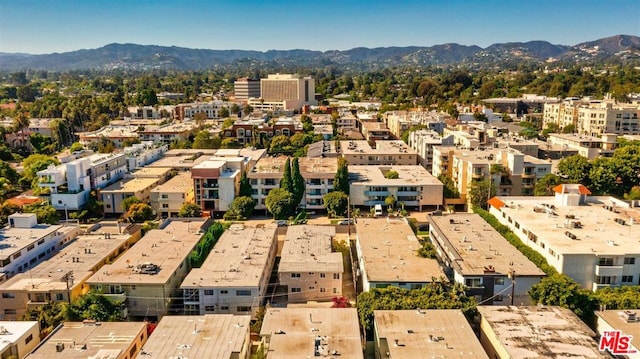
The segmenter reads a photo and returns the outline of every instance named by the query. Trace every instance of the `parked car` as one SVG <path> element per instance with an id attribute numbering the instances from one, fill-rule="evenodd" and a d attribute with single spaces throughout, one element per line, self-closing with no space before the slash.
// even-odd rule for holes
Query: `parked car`
<path id="1" fill-rule="evenodd" d="M 288 222 L 285 220 L 279 220 L 274 223 L 276 223 L 278 227 L 283 227 L 288 225 Z"/>
<path id="2" fill-rule="evenodd" d="M 354 219 L 344 219 L 338 222 L 339 225 L 349 225 L 349 224 L 353 225 L 354 223 Z"/>

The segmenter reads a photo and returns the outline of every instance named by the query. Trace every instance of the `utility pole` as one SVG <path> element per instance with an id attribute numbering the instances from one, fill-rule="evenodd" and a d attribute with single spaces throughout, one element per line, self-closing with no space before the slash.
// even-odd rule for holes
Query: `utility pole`
<path id="1" fill-rule="evenodd" d="M 69 271 L 63 275 L 61 279 L 66 282 L 66 286 L 67 294 L 68 304 L 71 304 L 70 289 L 70 287 L 73 283 L 73 271 Z"/>
<path id="2" fill-rule="evenodd" d="M 516 278 L 515 271 L 516 270 L 511 269 L 508 274 L 508 276 L 512 283 L 511 284 L 511 304 L 513 307 L 514 303 L 515 291 L 516 281 L 515 276 Z"/>

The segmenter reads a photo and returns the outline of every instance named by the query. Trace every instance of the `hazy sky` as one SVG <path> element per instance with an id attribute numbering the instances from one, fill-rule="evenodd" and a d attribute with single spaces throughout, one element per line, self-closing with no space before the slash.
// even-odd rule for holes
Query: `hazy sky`
<path id="1" fill-rule="evenodd" d="M 483 47 L 499 42 L 545 40 L 558 44 L 570 45 L 618 34 L 640 35 L 640 0 L 491 0 L 483 1 L 445 0 L 441 1 L 363 0 L 284 1 L 254 0 L 221 1 L 187 0 L 183 1 L 143 0 L 0 0 L 0 52 L 50 53 L 100 47 L 110 43 L 133 43 L 213 49 L 248 49 L 257 50 L 280 49 L 344 50 L 356 47 L 405 46 L 428 46 L 451 42 L 467 45 L 475 44 Z"/>

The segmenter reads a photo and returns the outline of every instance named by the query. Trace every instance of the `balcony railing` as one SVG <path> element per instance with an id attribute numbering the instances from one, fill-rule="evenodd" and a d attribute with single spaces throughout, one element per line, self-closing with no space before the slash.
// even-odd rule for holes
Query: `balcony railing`
<path id="1" fill-rule="evenodd" d="M 388 191 L 365 191 L 365 196 L 387 196 L 391 193 Z"/>
<path id="2" fill-rule="evenodd" d="M 622 265 L 614 266 L 606 266 L 596 265 L 595 268 L 595 275 L 598 276 L 618 276 L 616 277 L 622 276 L 623 272 L 623 267 Z"/>
<path id="3" fill-rule="evenodd" d="M 108 299 L 112 300 L 113 301 L 117 301 L 122 302 L 126 300 L 127 298 L 127 297 L 126 293 L 122 292 L 124 293 L 113 294 L 105 293 L 104 296 Z"/>

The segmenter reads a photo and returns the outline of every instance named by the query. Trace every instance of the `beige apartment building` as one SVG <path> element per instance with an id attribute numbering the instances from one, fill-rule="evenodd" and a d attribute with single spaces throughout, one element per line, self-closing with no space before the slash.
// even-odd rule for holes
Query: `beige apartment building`
<path id="1" fill-rule="evenodd" d="M 545 104 L 543 123 L 546 128 L 551 123 L 557 124 L 561 129 L 571 124 L 575 126 L 574 132 L 581 135 L 598 136 L 609 133 L 621 135 L 631 135 L 640 134 L 640 127 L 638 117 L 640 111 L 640 107 L 635 103 L 619 103 L 609 98 L 599 101 L 592 101 L 576 99 L 567 99 L 564 102 L 555 104 Z"/>
<path id="2" fill-rule="evenodd" d="M 66 322 L 52 332 L 41 345 L 29 354 L 29 359 L 50 359 L 54 358 L 67 359 L 103 358 L 116 359 L 131 359 L 136 358 L 148 339 L 147 322 L 98 322 L 91 320 L 86 320 L 82 322 Z"/>
<path id="3" fill-rule="evenodd" d="M 195 199 L 195 203 L 200 206 L 203 212 L 212 215 L 216 212 L 227 211 L 236 195 L 243 167 L 241 158 L 227 158 L 214 157 L 192 167 L 191 172 L 191 177 L 194 183 Z"/>
<path id="4" fill-rule="evenodd" d="M 242 315 L 218 314 L 208 314 L 203 316 L 170 316 L 162 318 L 144 346 L 140 358 L 162 358 L 207 359 L 211 358 L 224 359 L 249 359 L 251 352 L 250 327 L 250 316 Z"/>
<path id="5" fill-rule="evenodd" d="M 349 141 L 340 141 L 340 150 L 343 156 L 347 161 L 350 166 L 355 165 L 415 165 L 419 164 L 417 152 L 409 147 L 402 141 L 376 141 L 374 148 L 366 141 Z"/>
<path id="6" fill-rule="evenodd" d="M 0 342 L 0 358 L 23 358 L 34 348 L 40 343 L 40 325 L 38 321 L 0 321 L 0 338 L 3 338 Z"/>
<path id="7" fill-rule="evenodd" d="M 436 259 L 418 257 L 417 252 L 421 245 L 406 220 L 402 217 L 394 218 L 358 218 L 356 225 L 356 246 L 357 260 L 363 283 L 363 291 L 368 291 L 372 288 L 381 288 L 392 286 L 409 289 L 419 289 L 435 281 L 446 280 L 445 273 Z"/>
<path id="8" fill-rule="evenodd" d="M 3 310 L 0 317 L 6 320 L 19 320 L 29 308 L 35 308 L 50 302 L 68 302 L 88 292 L 90 287 L 85 282 L 105 264 L 114 260 L 122 253 L 139 240 L 141 234 L 140 225 L 129 225 L 121 234 L 117 230 L 109 231 L 106 226 L 100 229 L 102 233 L 85 234 L 78 236 L 76 240 L 69 244 L 53 257 L 32 268 L 27 272 L 18 274 L 0 285 L 0 306 Z"/>
<path id="9" fill-rule="evenodd" d="M 333 183 L 335 175 L 337 171 L 337 157 L 317 157 L 313 158 L 301 157 L 299 161 L 300 172 L 306 183 L 305 194 L 301 201 L 301 205 L 308 209 L 324 209 L 323 197 L 333 189 Z M 284 156 L 277 157 L 262 157 L 247 175 L 250 181 L 252 188 L 252 196 L 256 201 L 256 209 L 266 209 L 265 200 L 270 190 L 276 188 L 280 188 L 280 180 L 283 175 L 286 161 L 288 157 Z"/>
<path id="10" fill-rule="evenodd" d="M 156 178 L 133 178 L 135 179 L 124 180 L 113 184 L 100 191 L 101 200 L 103 203 L 105 214 L 117 214 L 125 212 L 122 205 L 123 200 L 129 197 L 135 197 L 143 203 L 150 203 L 150 198 L 151 190 L 160 184 L 160 180 Z"/>
<path id="11" fill-rule="evenodd" d="M 151 190 L 150 199 L 150 204 L 155 213 L 163 218 L 176 217 L 182 206 L 186 203 L 194 203 L 194 190 L 193 181 L 189 173 L 184 172 L 175 176 L 165 183 L 157 186 Z"/>
<path id="12" fill-rule="evenodd" d="M 208 314 L 248 314 L 255 317 L 257 309 L 264 304 L 270 277 L 275 260 L 278 247 L 275 225 L 260 228 L 246 227 L 241 224 L 234 224 L 221 235 L 214 248 L 201 267 L 192 269 L 180 286 L 183 291 L 185 314 L 203 315 Z"/>
<path id="13" fill-rule="evenodd" d="M 477 306 L 480 317 L 480 342 L 490 358 L 506 359 L 515 358 L 562 358 L 571 357 L 589 359 L 602 359 L 609 358 L 608 354 L 598 351 L 595 333 L 570 310 L 566 308 L 550 306 Z"/>
<path id="14" fill-rule="evenodd" d="M 618 136 L 615 134 L 604 134 L 598 137 L 578 134 L 568 134 L 550 133 L 547 142 L 550 146 L 561 147 L 567 156 L 576 151 L 580 155 L 590 160 L 593 160 L 599 157 L 612 157 L 615 149 L 617 148 L 617 140 Z"/>
<path id="15" fill-rule="evenodd" d="M 457 309 L 434 309 L 428 310 L 419 309 L 415 310 L 374 310 L 374 334 L 375 358 L 384 359 L 447 358 L 452 352 L 459 353 L 460 357 L 476 359 L 490 359 L 487 355 L 461 310 Z"/>
<path id="16" fill-rule="evenodd" d="M 178 219 L 172 218 L 164 221 L 159 228 L 151 230 L 134 245 L 113 263 L 105 265 L 86 281 L 91 290 L 101 291 L 110 297 L 123 301 L 128 311 L 128 317 L 132 319 L 155 318 L 159 319 L 174 310 L 179 313 L 183 307 L 172 307 L 172 302 L 183 295 L 179 288 L 184 279 L 191 269 L 189 255 L 201 239 L 210 222 L 201 219 Z"/>
<path id="17" fill-rule="evenodd" d="M 334 297 L 342 296 L 342 282 L 344 269 L 342 254 L 338 252 L 332 252 L 332 242 L 335 236 L 335 227 L 329 226 L 298 225 L 288 227 L 281 255 L 278 271 L 279 284 L 287 287 L 288 297 L 288 302 L 303 302 L 311 300 L 329 300 Z"/>
<path id="18" fill-rule="evenodd" d="M 357 312 L 355 308 L 269 308 L 266 312 L 260 334 L 268 359 L 275 358 L 303 358 L 322 357 L 360 359 L 364 359 Z"/>
<path id="19" fill-rule="evenodd" d="M 359 165 L 348 167 L 350 178 L 349 194 L 351 206 L 363 206 L 371 208 L 377 205 L 386 206 L 385 199 L 392 195 L 396 201 L 395 208 L 414 208 L 421 211 L 425 207 L 436 207 L 443 204 L 443 184 L 423 167 L 418 165 L 403 165 L 379 166 L 373 165 L 365 166 Z M 391 170 L 398 174 L 397 179 L 386 178 Z"/>

